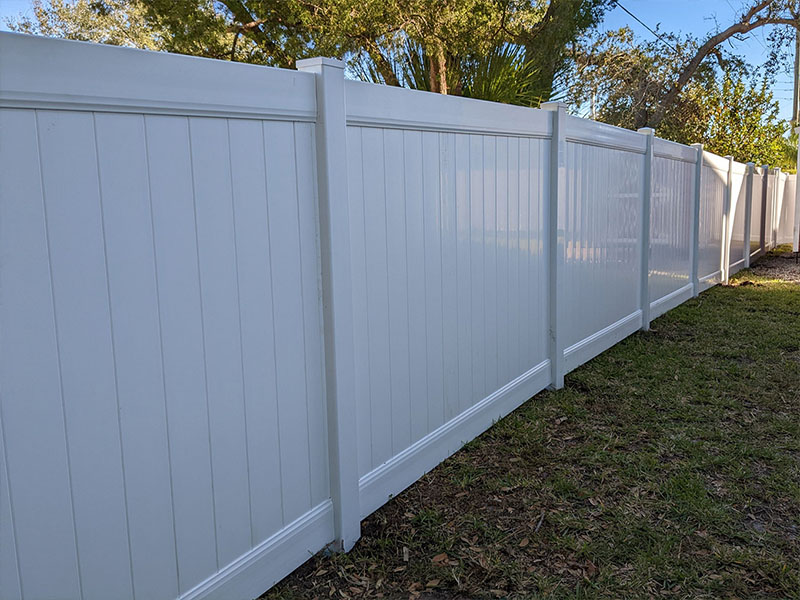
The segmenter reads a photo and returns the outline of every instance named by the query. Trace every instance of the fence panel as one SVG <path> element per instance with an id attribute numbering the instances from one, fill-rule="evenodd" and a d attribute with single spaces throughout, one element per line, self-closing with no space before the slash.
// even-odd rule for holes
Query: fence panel
<path id="1" fill-rule="evenodd" d="M 777 175 L 775 169 L 768 169 L 766 177 L 767 178 L 766 193 L 765 226 L 765 250 L 771 250 L 775 245 L 775 221 L 776 219 L 775 214 L 776 200 L 775 202 L 776 184 Z"/>
<path id="2" fill-rule="evenodd" d="M 692 296 L 691 275 L 691 229 L 697 155 L 695 149 L 656 138 L 654 147 L 653 170 L 653 188 L 651 204 L 649 277 L 648 284 L 652 319 Z"/>
<path id="3" fill-rule="evenodd" d="M 634 132 L 587 122 L 575 117 L 567 117 L 567 189 L 563 203 L 558 206 L 558 234 L 565 238 L 565 264 L 560 295 L 565 303 L 558 329 L 563 336 L 565 371 L 570 371 L 641 327 L 640 296 L 640 222 L 642 206 L 645 136 Z"/>
<path id="4" fill-rule="evenodd" d="M 368 514 L 448 455 L 483 428 L 490 419 L 503 413 L 549 383 L 546 350 L 546 221 L 549 118 L 548 113 L 352 82 L 347 82 L 348 143 L 356 379 L 362 514 Z"/>
<path id="5" fill-rule="evenodd" d="M 780 200 L 777 215 L 778 220 L 777 229 L 777 244 L 788 244 L 793 242 L 793 235 L 796 205 L 796 175 L 790 175 L 781 173 L 781 185 L 777 194 Z"/>
<path id="6" fill-rule="evenodd" d="M 698 276 L 701 286 L 701 290 L 720 282 L 722 278 L 721 261 L 723 249 L 723 218 L 727 188 L 727 182 L 728 160 L 704 151 L 704 165 L 701 179 L 702 187 L 700 198 L 700 211 L 698 249 Z"/>
<path id="7" fill-rule="evenodd" d="M 752 180 L 752 193 L 750 241 L 750 255 L 752 259 L 760 255 L 763 245 L 765 203 L 765 197 L 764 188 L 766 175 L 761 167 L 756 166 L 753 171 Z"/>
<path id="8" fill-rule="evenodd" d="M 4 35 L 0 40 L 0 77 L 4 81 L 0 119 L 1 253 L 0 298 L 2 421 L 7 481 L 0 490 L 8 495 L 16 542 L 13 558 L 17 573 L 2 589 L 3 598 L 27 597 L 164 598 L 207 596 L 234 578 L 234 588 L 255 596 L 332 538 L 325 425 L 314 156 L 314 77 L 306 74 L 77 43 Z M 286 544 L 279 534 L 289 526 L 298 533 Z M 231 84 L 223 93 L 218 75 Z"/>
<path id="9" fill-rule="evenodd" d="M 733 274 L 745 266 L 745 239 L 746 201 L 747 189 L 745 184 L 747 180 L 747 166 L 741 163 L 733 162 L 731 177 L 731 195 L 729 211 L 730 218 L 728 224 L 728 260 L 729 270 L 728 275 Z"/>

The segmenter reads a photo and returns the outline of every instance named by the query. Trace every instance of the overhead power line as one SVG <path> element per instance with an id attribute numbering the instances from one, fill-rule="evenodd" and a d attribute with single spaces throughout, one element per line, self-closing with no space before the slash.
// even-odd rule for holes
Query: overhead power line
<path id="1" fill-rule="evenodd" d="M 633 13 L 625 7 L 617 0 L 616 0 L 615 4 L 634 19 L 651 33 L 663 43 L 673 50 L 676 54 L 680 54 L 676 47 L 674 46 L 662 36 L 658 33 L 652 28 L 645 23 Z"/>

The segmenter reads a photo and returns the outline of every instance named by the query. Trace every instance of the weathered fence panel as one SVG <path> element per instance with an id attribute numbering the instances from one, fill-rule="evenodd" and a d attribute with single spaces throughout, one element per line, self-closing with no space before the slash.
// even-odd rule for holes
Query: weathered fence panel
<path id="1" fill-rule="evenodd" d="M 255 597 L 330 542 L 346 551 L 359 537 L 359 521 L 545 386 L 562 387 L 563 375 L 737 269 L 798 231 L 796 178 L 655 138 L 652 131 L 632 132 L 566 115 L 565 106 L 550 102 L 539 110 L 345 81 L 341 62 L 325 58 L 299 62 L 300 72 L 0 33 L 0 561 L 0 598 L 11 600 L 50 598 L 239 599 Z"/>

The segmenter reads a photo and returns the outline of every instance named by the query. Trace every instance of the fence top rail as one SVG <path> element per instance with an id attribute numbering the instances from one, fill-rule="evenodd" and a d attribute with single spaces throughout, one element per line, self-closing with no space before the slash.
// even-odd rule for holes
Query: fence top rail
<path id="1" fill-rule="evenodd" d="M 507 135 L 542 138 L 549 138 L 553 134 L 550 114 L 543 110 L 460 97 L 437 94 L 408 89 L 349 80 L 345 82 L 348 125 L 483 134 Z"/>
<path id="2" fill-rule="evenodd" d="M 597 146 L 611 149 L 644 154 L 646 150 L 647 141 L 645 136 L 637 132 L 598 122 L 574 116 L 568 116 L 566 122 L 566 140 L 570 142 Z"/>
<path id="3" fill-rule="evenodd" d="M 704 166 L 714 169 L 727 171 L 729 168 L 729 163 L 727 158 L 721 157 L 713 153 L 707 151 L 703 151 L 703 160 Z"/>
<path id="4" fill-rule="evenodd" d="M 732 171 L 733 173 L 739 175 L 743 175 L 747 173 L 747 164 L 741 163 L 734 161 Z"/>
<path id="5" fill-rule="evenodd" d="M 653 150 L 656 157 L 664 158 L 693 163 L 697 163 L 697 152 L 696 148 L 660 138 L 654 138 L 654 145 Z"/>
<path id="6" fill-rule="evenodd" d="M 0 31 L 0 107 L 27 108 L 216 116 L 263 119 L 268 118 L 313 121 L 316 117 L 315 75 L 296 71 L 92 43 L 63 40 Z"/>

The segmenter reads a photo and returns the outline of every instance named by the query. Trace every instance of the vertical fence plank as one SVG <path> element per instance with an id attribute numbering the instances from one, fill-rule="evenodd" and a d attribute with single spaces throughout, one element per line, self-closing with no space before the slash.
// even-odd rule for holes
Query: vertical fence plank
<path id="1" fill-rule="evenodd" d="M 38 121 L 43 183 L 50 245 L 53 288 L 71 473 L 83 599 L 128 598 L 133 596 L 121 445 L 113 335 L 108 292 L 107 267 L 93 117 L 92 113 L 72 111 L 40 111 Z M 93 535 L 97 530 L 103 531 L 103 536 Z"/>
<path id="2" fill-rule="evenodd" d="M 479 207 L 473 206 L 473 239 L 471 244 L 473 255 L 478 260 L 473 260 L 473 313 L 474 317 L 473 342 L 473 368 L 475 369 L 473 379 L 475 387 L 472 403 L 482 399 L 497 387 L 497 320 L 496 316 L 497 296 L 496 246 L 497 236 L 496 224 L 498 191 L 497 187 L 498 163 L 498 148 L 501 137 L 482 137 L 483 179 L 483 192 L 482 215 Z M 480 252 L 483 256 L 476 256 Z"/>
<path id="3" fill-rule="evenodd" d="M 780 184 L 782 172 L 780 167 L 775 167 L 774 174 L 772 211 L 771 232 L 771 248 L 778 246 L 778 231 L 780 214 L 779 203 L 780 198 L 779 197 Z"/>
<path id="4" fill-rule="evenodd" d="M 769 200 L 768 196 L 769 186 L 769 166 L 765 164 L 766 165 L 762 165 L 762 179 L 761 202 L 762 209 L 761 213 L 760 234 L 760 252 L 763 254 L 768 248 L 767 230 L 769 219 L 768 214 Z"/>
<path id="5" fill-rule="evenodd" d="M 410 434 L 412 443 L 420 439 L 429 431 L 428 414 L 428 396 L 429 362 L 427 358 L 427 326 L 425 280 L 425 264 L 438 258 L 438 251 L 428 257 L 426 252 L 424 219 L 424 205 L 425 197 L 422 155 L 422 132 L 407 131 L 403 133 L 404 195 L 406 230 L 406 251 L 408 302 L 408 318 L 410 401 Z"/>
<path id="6" fill-rule="evenodd" d="M 445 274 L 443 272 L 443 238 L 445 223 L 441 208 L 441 185 L 442 175 L 440 167 L 441 148 L 440 141 L 440 134 L 436 132 L 423 132 L 421 140 L 422 145 L 421 150 L 423 195 L 422 199 L 424 230 L 425 279 L 424 284 L 426 299 L 426 358 L 428 378 L 427 404 L 428 430 L 432 431 L 444 422 L 445 375 L 443 346 L 444 342 L 444 323 L 443 286 Z"/>
<path id="7" fill-rule="evenodd" d="M 180 591 L 184 592 L 207 577 L 217 566 L 208 417 L 204 376 L 202 328 L 188 125 L 187 119 L 167 116 L 146 116 L 145 121 L 159 308 L 161 328 L 162 364 L 166 399 L 174 501 L 174 522 Z"/>
<path id="8" fill-rule="evenodd" d="M 691 144 L 697 150 L 697 161 L 696 165 L 694 193 L 692 209 L 691 238 L 690 248 L 691 258 L 691 274 L 690 278 L 693 288 L 693 296 L 699 296 L 699 239 L 700 211 L 702 187 L 703 157 L 703 144 Z"/>
<path id="9" fill-rule="evenodd" d="M 461 361 L 459 338 L 460 330 L 460 292 L 459 281 L 460 267 L 458 257 L 458 216 L 457 189 L 458 149 L 464 147 L 457 143 L 457 135 L 453 133 L 439 133 L 438 137 L 439 145 L 441 240 L 442 254 L 441 273 L 443 328 L 442 340 L 444 383 L 444 399 L 441 418 L 443 423 L 456 414 L 460 394 L 467 391 L 461 389 Z"/>
<path id="10" fill-rule="evenodd" d="M 297 210 L 299 226 L 303 313 L 304 349 L 306 394 L 310 459 L 311 495 L 312 508 L 330 498 L 329 460 L 328 443 L 326 431 L 326 402 L 324 366 L 324 343 L 319 234 L 319 217 L 316 173 L 316 146 L 315 125 L 303 122 L 293 122 L 296 171 L 288 175 L 295 180 L 297 192 Z"/>
<path id="11" fill-rule="evenodd" d="M 389 347 L 392 442 L 392 456 L 396 455 L 410 445 L 410 408 L 408 400 L 410 391 L 409 362 L 407 253 L 406 248 L 406 218 L 403 171 L 403 131 L 396 129 L 384 129 L 385 188 L 384 195 L 386 206 L 386 236 L 387 252 Z"/>
<path id="12" fill-rule="evenodd" d="M 136 594 L 149 598 L 161 598 L 165 593 L 178 594 L 166 412 L 161 356 L 160 331 L 151 213 L 146 158 L 144 118 L 140 115 L 99 113 L 95 116 L 107 259 L 112 323 L 114 332 L 115 364 L 121 416 L 120 421 L 124 459 L 133 578 Z"/>
<path id="13" fill-rule="evenodd" d="M 744 183 L 746 192 L 745 201 L 744 247 L 744 268 L 749 268 L 750 264 L 750 256 L 751 252 L 750 248 L 751 236 L 752 214 L 753 189 L 754 181 L 754 172 L 755 166 L 753 162 L 748 162 L 746 166 L 745 182 Z"/>
<path id="14" fill-rule="evenodd" d="M 457 290 L 457 309 L 458 396 L 446 416 L 448 420 L 456 416 L 471 404 L 476 394 L 473 381 L 473 372 L 477 378 L 477 369 L 473 368 L 472 344 L 474 343 L 473 326 L 475 320 L 472 286 L 473 270 L 472 263 L 481 258 L 472 255 L 470 244 L 472 236 L 472 206 L 480 208 L 482 204 L 482 178 L 470 177 L 472 160 L 481 159 L 479 152 L 480 137 L 460 134 L 455 134 L 455 195 L 454 199 L 456 207 L 456 245 L 455 254 Z"/>
<path id="15" fill-rule="evenodd" d="M 800 153 L 798 151 L 795 180 L 795 208 L 793 230 L 793 239 L 792 243 L 793 251 L 796 253 L 800 251 Z M 794 131 L 800 136 L 800 127 L 796 127 Z"/>
<path id="16" fill-rule="evenodd" d="M 644 160 L 642 208 L 641 221 L 641 234 L 640 247 L 641 251 L 640 268 L 640 302 L 642 313 L 642 329 L 647 332 L 650 328 L 649 272 L 651 212 L 653 183 L 652 182 L 653 156 L 653 148 L 655 133 L 654 128 L 640 128 L 637 132 L 647 136 L 647 143 Z"/>
<path id="17" fill-rule="evenodd" d="M 8 493 L 8 504 L 0 498 L 3 513 L 0 517 L 1 536 L 0 598 L 20 598 L 23 591 L 28 599 L 52 596 L 55 589 L 66 598 L 79 598 L 81 594 L 72 504 L 70 469 L 66 449 L 66 433 L 60 382 L 60 370 L 45 209 L 39 158 L 36 111 L 0 109 L 0 246 L 0 377 L 3 386 L 0 395 L 0 427 L 4 453 L 1 493 Z"/>
<path id="18" fill-rule="evenodd" d="M 467 268 L 464 272 L 464 281 L 458 282 L 465 287 L 465 304 L 470 305 L 467 318 L 460 312 L 459 317 L 464 320 L 464 327 L 468 332 L 464 339 L 470 340 L 465 346 L 465 361 L 461 364 L 465 379 L 471 382 L 469 395 L 462 394 L 459 413 L 484 396 L 487 369 L 484 358 L 486 350 L 485 303 L 485 260 L 488 254 L 486 247 L 487 214 L 494 201 L 494 137 L 487 141 L 478 135 L 469 135 L 468 161 L 465 165 L 464 177 L 468 182 L 468 204 L 462 232 L 464 245 L 458 255 L 459 265 L 462 257 L 468 256 Z M 463 343 L 459 337 L 459 346 Z"/>
<path id="19" fill-rule="evenodd" d="M 229 126 L 231 141 L 231 158 L 234 222 L 236 234 L 237 272 L 241 315 L 242 357 L 248 450 L 253 542 L 260 542 L 283 526 L 282 497 L 276 491 L 281 485 L 278 409 L 276 393 L 275 344 L 273 319 L 273 298 L 270 243 L 268 224 L 264 141 L 259 121 L 231 120 Z"/>
<path id="20" fill-rule="evenodd" d="M 229 148 L 227 120 L 198 118 L 190 120 L 190 129 L 201 298 L 205 359 L 206 386 L 208 397 L 214 499 L 219 567 L 225 566 L 250 548 L 250 497 L 247 464 L 245 414 L 244 410 L 239 303 Z"/>
<path id="21" fill-rule="evenodd" d="M 720 270 L 721 269 L 721 280 L 727 284 L 729 279 L 730 263 L 730 245 L 732 236 L 733 222 L 733 214 L 732 210 L 734 203 L 732 198 L 733 184 L 732 186 L 733 168 L 733 157 L 727 154 L 726 159 L 728 163 L 726 186 L 723 205 L 722 226 L 722 241 L 721 245 L 722 249 Z"/>
<path id="22" fill-rule="evenodd" d="M 275 252 L 271 262 L 273 289 L 281 291 L 273 297 L 275 337 L 279 350 L 276 354 L 278 412 L 281 425 L 279 429 L 283 480 L 284 516 L 287 522 L 294 520 L 310 509 L 312 502 L 310 472 L 311 465 L 306 386 L 304 334 L 298 327 L 304 320 L 302 303 L 297 301 L 302 297 L 302 271 L 297 188 L 294 178 L 284 175 L 295 172 L 296 162 L 294 151 L 294 127 L 290 122 L 264 122 L 264 139 L 266 151 L 267 191 L 270 243 Z"/>

